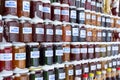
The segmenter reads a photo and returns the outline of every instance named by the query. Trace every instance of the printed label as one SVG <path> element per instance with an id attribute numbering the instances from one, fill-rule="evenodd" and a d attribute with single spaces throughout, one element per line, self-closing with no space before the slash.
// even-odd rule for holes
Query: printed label
<path id="1" fill-rule="evenodd" d="M 36 28 L 36 34 L 44 34 L 44 29 L 42 28 Z"/>
<path id="2" fill-rule="evenodd" d="M 117 61 L 117 65 L 120 65 L 120 61 Z"/>
<path id="3" fill-rule="evenodd" d="M 101 21 L 101 17 L 98 17 L 98 21 Z"/>
<path id="4" fill-rule="evenodd" d="M 91 0 L 87 0 L 87 2 L 91 2 Z"/>
<path id="5" fill-rule="evenodd" d="M 58 56 L 62 56 L 63 54 L 63 50 L 56 50 L 56 55 Z"/>
<path id="6" fill-rule="evenodd" d="M 111 37 L 112 35 L 112 33 L 108 33 L 108 37 Z"/>
<path id="7" fill-rule="evenodd" d="M 104 38 L 106 35 L 107 34 L 103 32 L 102 34 Z"/>
<path id="8" fill-rule="evenodd" d="M 94 15 L 92 15 L 92 20 L 96 20 L 96 16 Z"/>
<path id="9" fill-rule="evenodd" d="M 62 10 L 62 15 L 69 15 L 69 10 Z"/>
<path id="10" fill-rule="evenodd" d="M 54 9 L 54 14 L 59 15 L 61 14 L 61 10 L 59 9 Z"/>
<path id="11" fill-rule="evenodd" d="M 50 13 L 51 11 L 49 7 L 43 7 L 43 12 L 46 13 Z"/>
<path id="12" fill-rule="evenodd" d="M 43 77 L 38 77 L 40 78 L 35 78 L 35 80 L 43 80 Z"/>
<path id="13" fill-rule="evenodd" d="M 43 6 L 41 5 L 39 5 L 39 11 L 42 11 L 43 13 Z"/>
<path id="14" fill-rule="evenodd" d="M 72 48 L 71 51 L 71 53 L 76 54 L 80 54 L 80 48 Z"/>
<path id="15" fill-rule="evenodd" d="M 90 30 L 88 33 L 87 31 L 87 36 L 92 36 L 92 32 Z"/>
<path id="16" fill-rule="evenodd" d="M 55 80 L 55 75 L 49 75 L 49 80 Z"/>
<path id="17" fill-rule="evenodd" d="M 103 17 L 102 16 L 102 21 L 105 22 L 105 18 Z"/>
<path id="18" fill-rule="evenodd" d="M 83 12 L 79 13 L 79 20 L 85 20 L 85 13 L 81 13 Z"/>
<path id="19" fill-rule="evenodd" d="M 3 33 L 3 27 L 0 27 L 0 33 Z"/>
<path id="20" fill-rule="evenodd" d="M 68 72 L 69 76 L 72 76 L 73 74 L 73 70 L 69 70 Z"/>
<path id="21" fill-rule="evenodd" d="M 100 3 L 97 3 L 97 7 L 101 7 Z"/>
<path id="22" fill-rule="evenodd" d="M 117 64 L 115 60 L 113 63 L 113 66 L 117 66 L 115 65 Z"/>
<path id="23" fill-rule="evenodd" d="M 5 1 L 5 7 L 17 8 L 17 2 L 15 1 Z"/>
<path id="24" fill-rule="evenodd" d="M 86 17 L 86 19 L 90 19 L 91 18 L 90 14 L 87 14 Z"/>
<path id="25" fill-rule="evenodd" d="M 112 67 L 112 63 L 109 63 L 109 67 Z"/>
<path id="26" fill-rule="evenodd" d="M 65 79 L 65 73 L 59 73 L 59 79 Z"/>
<path id="27" fill-rule="evenodd" d="M 89 72 L 89 69 L 88 68 L 84 68 L 84 72 L 87 73 Z"/>
<path id="28" fill-rule="evenodd" d="M 97 64 L 97 69 L 101 69 L 101 64 Z"/>
<path id="29" fill-rule="evenodd" d="M 53 29 L 47 29 L 46 33 L 47 32 L 46 34 L 51 35 L 53 35 Z"/>
<path id="30" fill-rule="evenodd" d="M 80 36 L 81 38 L 85 38 L 86 36 L 86 30 L 81 30 L 80 32 Z"/>
<path id="31" fill-rule="evenodd" d="M 77 70 L 75 71 L 76 75 L 81 75 L 82 74 L 82 70 Z"/>
<path id="32" fill-rule="evenodd" d="M 109 51 L 111 51 L 111 46 L 108 46 L 107 49 Z"/>
<path id="33" fill-rule="evenodd" d="M 76 19 L 76 16 L 77 14 L 75 10 L 72 10 L 71 13 L 70 18 Z"/>
<path id="34" fill-rule="evenodd" d="M 45 57 L 53 57 L 53 51 L 51 50 L 47 51 L 45 51 Z"/>
<path id="35" fill-rule="evenodd" d="M 31 58 L 39 58 L 40 56 L 40 52 L 38 51 L 31 51 Z"/>
<path id="36" fill-rule="evenodd" d="M 93 48 L 89 48 L 88 51 L 88 53 L 94 53 L 94 49 Z"/>
<path id="37" fill-rule="evenodd" d="M 26 58 L 26 53 L 15 53 L 15 60 L 25 60 Z"/>
<path id="38" fill-rule="evenodd" d="M 101 47 L 101 52 L 106 52 L 106 48 L 104 46 L 102 49 Z"/>
<path id="39" fill-rule="evenodd" d="M 26 27 L 27 28 L 23 28 L 23 34 L 32 34 L 32 28 Z"/>
<path id="40" fill-rule="evenodd" d="M 77 28 L 72 28 L 73 32 L 72 30 L 72 35 L 75 36 L 79 36 L 79 29 Z"/>
<path id="41" fill-rule="evenodd" d="M 30 12 L 30 2 L 26 1 L 23 1 L 23 11 Z"/>
<path id="42" fill-rule="evenodd" d="M 9 33 L 10 31 L 10 33 L 14 33 L 18 34 L 19 32 L 19 27 L 15 27 L 11 26 L 10 29 Z"/>
<path id="43" fill-rule="evenodd" d="M 95 4 L 96 6 L 95 1 L 91 1 L 91 5 L 95 6 Z"/>
<path id="44" fill-rule="evenodd" d="M 70 53 L 70 48 L 66 47 L 64 47 L 63 50 L 64 53 Z"/>
<path id="45" fill-rule="evenodd" d="M 55 34 L 58 35 L 62 35 L 62 31 L 63 30 L 57 29 Z"/>
<path id="46" fill-rule="evenodd" d="M 81 53 L 87 53 L 87 48 L 82 48 L 80 49 Z"/>
<path id="47" fill-rule="evenodd" d="M 98 32 L 97 35 L 99 37 L 103 36 L 102 35 L 101 32 Z"/>
<path id="48" fill-rule="evenodd" d="M 71 36 L 71 31 L 70 30 L 66 30 L 66 35 Z"/>
<path id="49" fill-rule="evenodd" d="M 110 23 L 111 21 L 111 19 L 106 19 L 106 22 Z"/>
<path id="50" fill-rule="evenodd" d="M 95 48 L 95 52 L 100 52 L 100 48 Z"/>
<path id="51" fill-rule="evenodd" d="M 91 65 L 91 70 L 96 70 L 96 66 L 94 64 L 92 67 Z"/>
<path id="52" fill-rule="evenodd" d="M 106 65 L 105 63 L 104 68 L 107 69 L 108 67 L 107 63 Z"/>
<path id="53" fill-rule="evenodd" d="M 4 54 L 0 54 L 0 61 L 12 61 L 12 53 L 2 53 Z"/>

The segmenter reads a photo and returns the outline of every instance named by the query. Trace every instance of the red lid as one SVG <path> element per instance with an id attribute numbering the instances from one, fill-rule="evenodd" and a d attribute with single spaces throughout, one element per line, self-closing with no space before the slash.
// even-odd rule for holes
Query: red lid
<path id="1" fill-rule="evenodd" d="M 88 78 L 88 74 L 83 74 L 83 78 Z"/>
<path id="2" fill-rule="evenodd" d="M 117 70 L 120 70 L 120 67 L 118 67 Z"/>

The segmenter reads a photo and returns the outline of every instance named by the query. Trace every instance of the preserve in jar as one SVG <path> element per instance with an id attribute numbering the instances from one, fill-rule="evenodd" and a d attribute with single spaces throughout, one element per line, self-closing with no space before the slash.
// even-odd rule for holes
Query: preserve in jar
<path id="1" fill-rule="evenodd" d="M 85 5 L 85 9 L 87 10 L 91 10 L 91 0 L 86 0 Z"/>
<path id="2" fill-rule="evenodd" d="M 101 56 L 100 51 L 101 53 L 101 49 L 99 43 L 96 42 L 95 45 L 95 58 L 100 58 Z"/>
<path id="3" fill-rule="evenodd" d="M 79 34 L 79 41 L 82 42 L 86 42 L 86 34 L 87 36 L 86 28 L 84 24 L 80 24 L 79 27 L 79 31 L 80 29 Z"/>
<path id="4" fill-rule="evenodd" d="M 88 42 L 92 42 L 93 41 L 92 37 L 93 37 L 92 29 L 93 29 L 90 25 L 86 25 L 86 32 L 87 30 L 86 37 L 86 41 Z"/>
<path id="5" fill-rule="evenodd" d="M 80 0 L 75 0 L 75 4 L 76 8 L 79 8 L 80 6 Z"/>
<path id="6" fill-rule="evenodd" d="M 3 15 L 6 15 L 4 16 L 8 15 L 12 15 L 17 16 L 17 5 L 18 5 L 16 0 L 4 0 L 3 3 L 4 1 L 3 5 L 4 3 L 4 9 L 3 7 L 4 11 L 3 9 Z"/>
<path id="7" fill-rule="evenodd" d="M 107 42 L 111 42 L 112 40 L 112 30 L 108 29 L 110 30 L 106 30 L 106 40 Z"/>
<path id="8" fill-rule="evenodd" d="M 0 14 L 0 42 L 2 42 L 3 34 L 3 25 L 2 16 Z"/>
<path id="9" fill-rule="evenodd" d="M 3 70 L 4 71 L 0 72 L 0 79 L 3 80 L 13 80 L 12 75 L 13 75 L 13 71 L 9 71 Z"/>
<path id="10" fill-rule="evenodd" d="M 115 26 L 115 17 L 114 16 L 110 16 L 111 20 L 111 27 L 114 28 Z"/>
<path id="11" fill-rule="evenodd" d="M 42 65 L 46 65 L 44 64 L 48 65 L 52 65 L 53 63 L 53 43 L 41 43 L 40 51 L 40 55 L 41 59 L 40 57 L 40 64 Z"/>
<path id="12" fill-rule="evenodd" d="M 107 56 L 111 56 L 112 54 L 112 46 L 109 42 L 107 45 Z"/>
<path id="13" fill-rule="evenodd" d="M 42 0 L 43 4 L 43 19 L 50 19 L 51 21 L 51 9 L 50 0 Z"/>
<path id="14" fill-rule="evenodd" d="M 88 43 L 87 47 L 88 59 L 92 59 L 95 58 L 94 45 L 93 43 Z"/>
<path id="15" fill-rule="evenodd" d="M 106 80 L 111 80 L 112 78 L 112 69 L 111 68 L 107 68 Z"/>
<path id="16" fill-rule="evenodd" d="M 95 75 L 97 65 L 96 64 L 95 60 L 90 60 L 89 63 L 89 72 L 94 73 Z"/>
<path id="17" fill-rule="evenodd" d="M 71 60 L 72 61 L 78 60 L 77 61 L 81 60 L 80 53 L 80 46 L 79 42 L 71 42 L 71 53 L 70 55 L 71 57 L 70 56 Z"/>
<path id="18" fill-rule="evenodd" d="M 62 37 L 63 33 L 62 28 L 62 23 L 59 21 L 55 21 L 53 22 L 53 26 L 54 38 L 54 42 L 62 42 Z"/>
<path id="19" fill-rule="evenodd" d="M 20 31 L 20 41 L 23 42 L 31 42 L 32 40 L 32 23 L 31 25 L 30 20 L 32 19 L 23 17 L 21 18 L 20 19 L 20 25 L 19 23 Z"/>
<path id="20" fill-rule="evenodd" d="M 24 69 L 26 66 L 26 50 L 25 43 L 15 42 L 13 44 L 12 50 L 13 49 L 12 53 L 13 55 L 13 69 L 18 68 Z"/>
<path id="21" fill-rule="evenodd" d="M 12 59 L 13 61 L 12 56 L 12 44 L 10 43 L 0 43 L 0 58 L 1 56 L 0 61 L 0 71 L 7 70 L 8 70 L 8 71 L 13 69 Z"/>
<path id="22" fill-rule="evenodd" d="M 96 13 L 96 18 L 97 22 L 96 20 L 96 26 L 101 26 L 101 13 Z"/>
<path id="23" fill-rule="evenodd" d="M 45 32 L 45 41 L 48 42 L 53 42 L 53 25 L 51 20 L 46 19 L 45 21 L 44 19 L 44 26 L 45 30 L 44 28 Z"/>
<path id="24" fill-rule="evenodd" d="M 96 0 L 91 0 L 91 11 L 96 11 L 96 2 L 97 4 Z"/>
<path id="25" fill-rule="evenodd" d="M 107 52 L 106 48 L 106 44 L 100 43 L 101 48 L 100 49 L 101 57 L 106 57 L 107 56 L 106 52 Z"/>
<path id="26" fill-rule="evenodd" d="M 81 24 L 85 24 L 85 12 L 84 8 L 77 8 L 77 23 Z"/>
<path id="27" fill-rule="evenodd" d="M 89 67 L 88 60 L 86 61 L 82 61 L 82 74 L 87 73 L 89 73 Z"/>
<path id="28" fill-rule="evenodd" d="M 101 58 L 101 66 L 102 70 L 106 70 L 108 68 L 107 59 L 108 58 L 104 59 Z"/>
<path id="29" fill-rule="evenodd" d="M 19 40 L 19 27 L 18 18 L 15 16 L 4 16 L 3 18 L 5 19 L 4 26 L 4 36 L 7 42 L 18 42 Z"/>
<path id="30" fill-rule="evenodd" d="M 63 58 L 62 58 L 64 62 L 70 61 L 70 42 L 63 42 Z"/>
<path id="31" fill-rule="evenodd" d="M 72 35 L 72 39 L 71 37 L 72 42 L 79 42 L 79 25 L 76 23 L 71 23 L 71 27 L 72 27 L 71 31 Z"/>
<path id="32" fill-rule="evenodd" d="M 75 2 L 77 1 L 74 0 L 68 0 L 68 4 L 71 6 L 75 6 Z"/>
<path id="33" fill-rule="evenodd" d="M 53 43 L 53 52 L 54 50 L 53 54 L 53 58 L 55 59 L 53 59 L 54 63 L 62 63 L 63 62 L 62 58 L 63 54 L 63 47 L 61 42 L 55 42 L 57 43 Z"/>
<path id="34" fill-rule="evenodd" d="M 90 10 L 85 10 L 85 23 L 86 25 L 90 25 L 91 23 L 91 14 Z"/>
<path id="35" fill-rule="evenodd" d="M 26 46 L 26 56 L 27 54 L 26 59 L 26 67 L 28 68 L 32 66 L 37 67 L 39 66 L 40 54 L 39 47 L 39 43 L 35 42 L 29 42 L 31 43 L 27 43 Z"/>
<path id="36" fill-rule="evenodd" d="M 105 14 L 102 13 L 101 16 L 101 26 L 106 27 L 105 18 Z"/>
<path id="37" fill-rule="evenodd" d="M 77 11 L 75 6 L 70 6 L 69 12 L 70 22 L 72 22 L 76 23 L 77 21 Z"/>
<path id="38" fill-rule="evenodd" d="M 42 0 L 32 0 L 30 3 L 31 7 L 30 5 L 30 17 L 33 18 L 36 16 L 43 19 L 43 5 Z"/>
<path id="39" fill-rule="evenodd" d="M 82 77 L 83 80 L 88 80 L 88 74 L 83 74 Z"/>
<path id="40" fill-rule="evenodd" d="M 102 29 L 102 33 L 101 31 L 102 35 L 102 42 L 106 42 L 106 35 L 107 37 L 106 33 L 107 33 L 105 29 Z"/>
<path id="41" fill-rule="evenodd" d="M 102 29 L 97 27 L 97 37 L 96 41 L 99 42 L 103 41 L 102 40 Z"/>
<path id="42" fill-rule="evenodd" d="M 33 39 L 32 40 L 36 42 L 44 42 L 45 40 L 44 31 L 45 33 L 44 28 L 43 19 L 37 18 L 39 17 L 34 17 L 31 22 L 32 24 L 32 36 L 35 36 L 31 38 Z"/>
<path id="43" fill-rule="evenodd" d="M 100 59 L 96 59 L 96 71 L 101 71 L 101 63 Z"/>
<path id="44" fill-rule="evenodd" d="M 62 27 L 63 25 L 62 29 L 63 33 L 62 38 L 64 42 L 71 42 L 71 28 L 70 23 L 66 22 L 63 22 L 63 23 Z"/>
<path id="45" fill-rule="evenodd" d="M 97 23 L 96 18 L 97 20 L 96 14 L 93 10 L 91 13 L 91 25 L 97 26 L 96 25 L 96 21 Z"/>
<path id="46" fill-rule="evenodd" d="M 60 6 L 61 4 L 57 2 L 53 2 L 55 3 L 52 3 L 51 11 L 52 17 L 51 16 L 52 20 L 56 20 L 61 21 L 61 7 Z"/>
<path id="47" fill-rule="evenodd" d="M 17 4 L 17 15 L 20 17 L 25 16 L 26 17 L 30 17 L 30 0 L 21 0 L 17 1 L 18 6 Z"/>
<path id="48" fill-rule="evenodd" d="M 86 0 L 80 0 L 80 7 L 85 8 L 86 4 Z"/>
<path id="49" fill-rule="evenodd" d="M 112 59 L 112 68 L 116 68 L 117 66 L 117 60 L 116 59 Z"/>
<path id="50" fill-rule="evenodd" d="M 94 28 L 92 30 L 93 37 L 91 38 L 93 38 L 93 42 L 96 42 L 97 40 L 97 30 L 98 29 Z"/>
<path id="51" fill-rule="evenodd" d="M 69 5 L 67 4 L 61 4 L 61 21 L 64 21 L 69 22 Z"/>
<path id="52" fill-rule="evenodd" d="M 111 19 L 109 15 L 105 15 L 105 17 L 106 27 L 111 27 Z"/>

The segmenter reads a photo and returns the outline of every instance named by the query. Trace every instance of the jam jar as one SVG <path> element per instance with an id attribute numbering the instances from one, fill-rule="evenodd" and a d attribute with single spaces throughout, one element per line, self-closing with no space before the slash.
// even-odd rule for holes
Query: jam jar
<path id="1" fill-rule="evenodd" d="M 18 42 L 19 40 L 19 27 L 18 18 L 15 16 L 4 16 L 3 18 L 5 19 L 4 26 L 4 36 L 7 42 Z"/>
<path id="2" fill-rule="evenodd" d="M 91 23 L 91 11 L 89 10 L 85 10 L 85 23 L 86 25 L 90 25 Z"/>
<path id="3" fill-rule="evenodd" d="M 94 45 L 93 43 L 88 43 L 87 48 L 88 58 L 91 59 L 95 58 Z"/>
<path id="4" fill-rule="evenodd" d="M 77 61 L 81 60 L 80 53 L 80 43 L 78 42 L 71 42 L 71 53 L 70 55 L 71 57 L 70 56 L 71 60 L 72 61 L 78 60 Z"/>
<path id="5" fill-rule="evenodd" d="M 54 21 L 53 23 L 53 27 L 54 37 L 54 42 L 62 42 L 62 37 L 63 33 L 62 28 L 62 22 L 58 21 Z"/>
<path id="6" fill-rule="evenodd" d="M 107 56 L 111 56 L 112 54 L 112 44 L 109 42 L 107 45 Z"/>
<path id="7" fill-rule="evenodd" d="M 111 19 L 109 15 L 105 15 L 105 17 L 106 27 L 111 27 Z"/>
<path id="8" fill-rule="evenodd" d="M 75 0 L 69 0 L 68 3 L 70 6 L 75 6 Z"/>
<path id="9" fill-rule="evenodd" d="M 92 31 L 93 37 L 92 36 L 93 42 L 95 42 L 97 41 L 97 29 L 96 28 L 92 26 L 93 27 Z"/>
<path id="10" fill-rule="evenodd" d="M 44 26 L 45 30 L 44 28 L 45 32 L 45 41 L 48 42 L 53 42 L 53 32 L 54 34 L 53 29 L 53 25 L 51 20 L 46 19 L 45 21 L 44 19 Z"/>
<path id="11" fill-rule="evenodd" d="M 111 20 L 111 27 L 114 28 L 115 26 L 115 17 L 114 16 L 110 16 Z"/>
<path id="12" fill-rule="evenodd" d="M 105 14 L 102 13 L 101 16 L 101 26 L 106 27 L 105 20 Z"/>
<path id="13" fill-rule="evenodd" d="M 75 0 L 75 4 L 76 8 L 79 8 L 80 6 L 80 0 Z"/>
<path id="14" fill-rule="evenodd" d="M 43 19 L 50 19 L 51 21 L 51 9 L 50 0 L 42 0 L 43 4 Z"/>
<path id="15" fill-rule="evenodd" d="M 107 37 L 106 33 L 108 33 L 106 31 L 108 30 L 102 29 L 102 42 L 106 42 L 106 35 Z"/>
<path id="16" fill-rule="evenodd" d="M 96 25 L 96 14 L 93 10 L 91 13 L 91 25 L 97 26 Z"/>
<path id="17" fill-rule="evenodd" d="M 26 52 L 25 43 L 15 42 L 13 44 L 12 50 L 13 48 L 12 54 L 13 52 L 13 69 L 17 68 L 15 67 L 23 69 L 26 67 Z"/>
<path id="18" fill-rule="evenodd" d="M 12 75 L 13 75 L 13 71 L 9 71 L 3 70 L 5 71 L 0 72 L 0 76 L 2 79 L 0 80 L 13 80 Z"/>
<path id="19" fill-rule="evenodd" d="M 100 47 L 101 57 L 106 57 L 107 56 L 106 52 L 107 54 L 106 46 L 107 42 L 106 44 L 104 43 L 100 43 L 101 49 Z"/>
<path id="20" fill-rule="evenodd" d="M 106 29 L 106 40 L 107 42 L 111 42 L 112 40 L 112 29 Z"/>
<path id="21" fill-rule="evenodd" d="M 27 54 L 26 59 L 26 67 L 28 68 L 32 66 L 37 67 L 39 66 L 40 57 L 40 53 L 39 48 L 40 48 L 39 43 L 35 42 L 37 43 L 33 42 L 29 42 L 31 43 L 27 43 L 26 46 L 26 56 Z"/>
<path id="22" fill-rule="evenodd" d="M 13 68 L 12 59 L 13 61 L 12 57 L 13 53 L 12 55 L 12 44 L 10 43 L 0 43 L 0 58 L 1 56 L 0 61 L 0 71 L 7 70 L 8 70 L 8 71 L 13 69 L 12 66 Z"/>
<path id="23" fill-rule="evenodd" d="M 95 28 L 97 29 L 97 37 L 96 41 L 99 42 L 103 41 L 102 40 L 102 28 L 100 27 Z"/>
<path id="24" fill-rule="evenodd" d="M 67 4 L 61 4 L 61 21 L 64 21 L 69 22 L 69 5 Z"/>
<path id="25" fill-rule="evenodd" d="M 92 42 L 93 41 L 92 37 L 93 37 L 92 29 L 93 29 L 90 25 L 86 25 L 86 32 L 87 30 L 86 37 L 86 41 L 88 42 Z"/>
<path id="26" fill-rule="evenodd" d="M 100 57 L 99 59 L 95 59 L 96 61 L 96 71 L 101 71 L 101 64 Z"/>
<path id="27" fill-rule="evenodd" d="M 19 23 L 20 31 L 20 41 L 23 42 L 31 42 L 32 40 L 32 24 L 30 22 L 31 19 L 30 18 L 22 17 L 20 19 L 20 25 Z"/>
<path id="28" fill-rule="evenodd" d="M 88 64 L 89 62 L 89 72 L 94 73 L 95 75 L 96 71 L 96 66 L 97 68 L 96 61 L 94 60 L 89 60 Z"/>
<path id="29" fill-rule="evenodd" d="M 3 34 L 3 25 L 2 16 L 0 14 L 0 42 L 2 42 Z"/>
<path id="30" fill-rule="evenodd" d="M 56 20 L 61 21 L 61 5 L 60 7 L 61 4 L 57 2 L 54 2 L 53 4 L 52 2 L 51 13 L 52 14 L 51 17 L 53 21 Z"/>
<path id="31" fill-rule="evenodd" d="M 91 0 L 86 0 L 85 5 L 85 9 L 90 10 L 91 10 Z"/>
<path id="32" fill-rule="evenodd" d="M 100 51 L 101 49 L 98 41 L 97 43 L 96 41 L 95 46 L 95 50 L 94 48 L 95 52 L 95 58 L 100 58 L 101 56 Z"/>
<path id="33" fill-rule="evenodd" d="M 44 26 L 43 19 L 36 17 L 34 17 L 31 22 L 32 24 L 32 36 L 35 36 L 31 38 L 33 39 L 32 40 L 36 42 L 44 42 L 45 40 L 44 36 L 45 38 L 44 33 Z"/>
<path id="34" fill-rule="evenodd" d="M 40 55 L 41 59 L 40 57 L 40 64 L 42 65 L 46 65 L 44 64 L 48 65 L 52 65 L 53 63 L 53 43 L 41 43 L 40 52 L 41 52 Z"/>
<path id="35" fill-rule="evenodd" d="M 86 42 L 86 37 L 87 33 L 86 35 L 87 31 L 86 33 L 86 28 L 84 24 L 80 24 L 79 27 L 79 31 L 80 29 L 79 34 L 79 41 L 82 42 Z"/>
<path id="36" fill-rule="evenodd" d="M 30 8 L 30 17 L 33 18 L 36 16 L 43 19 L 43 5 L 42 0 L 31 0 L 30 5 L 31 5 Z"/>
<path id="37" fill-rule="evenodd" d="M 81 8 L 85 8 L 86 4 L 86 0 L 80 0 L 80 6 Z"/>
<path id="38" fill-rule="evenodd" d="M 12 15 L 17 16 L 17 1 L 15 0 L 5 0 L 3 1 L 4 3 L 3 7 L 4 6 L 3 10 L 4 8 L 3 12 L 3 15 L 6 15 L 4 16 L 8 15 Z"/>
<path id="39" fill-rule="evenodd" d="M 91 11 L 96 11 L 96 2 L 97 4 L 96 0 L 91 0 Z"/>
<path id="40" fill-rule="evenodd" d="M 85 13 L 84 8 L 77 8 L 77 20 L 78 22 L 77 23 L 81 24 L 85 24 Z"/>
<path id="41" fill-rule="evenodd" d="M 62 63 L 63 62 L 62 58 L 63 54 L 63 47 L 61 42 L 55 42 L 57 43 L 53 43 L 53 56 L 54 60 L 53 58 L 54 63 Z"/>
<path id="42" fill-rule="evenodd" d="M 83 60 L 81 64 L 82 64 L 82 74 L 87 73 L 89 73 L 89 67 L 88 60 L 83 61 L 85 60 Z"/>
<path id="43" fill-rule="evenodd" d="M 17 4 L 17 15 L 20 17 L 25 16 L 26 17 L 30 17 L 30 0 L 21 0 L 17 1 L 18 6 Z"/>
<path id="44" fill-rule="evenodd" d="M 96 18 L 97 22 L 96 20 L 96 26 L 101 26 L 101 13 L 96 13 Z"/>

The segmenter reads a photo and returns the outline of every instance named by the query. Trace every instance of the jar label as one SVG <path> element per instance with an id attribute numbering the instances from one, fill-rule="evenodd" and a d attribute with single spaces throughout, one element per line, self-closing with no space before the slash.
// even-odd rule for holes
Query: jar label
<path id="1" fill-rule="evenodd" d="M 64 53 L 70 53 L 70 48 L 68 47 L 64 47 L 63 50 Z"/>
<path id="2" fill-rule="evenodd" d="M 92 36 L 92 32 L 90 31 L 88 31 L 87 34 L 87 36 Z"/>
<path id="3" fill-rule="evenodd" d="M 98 17 L 98 21 L 101 21 L 101 17 Z"/>
<path id="4" fill-rule="evenodd" d="M 46 34 L 49 35 L 53 35 L 53 29 L 47 29 L 46 33 L 47 32 Z"/>
<path id="5" fill-rule="evenodd" d="M 111 37 L 112 35 L 112 33 L 108 33 L 108 37 Z"/>
<path id="6" fill-rule="evenodd" d="M 75 10 L 71 10 L 71 13 L 70 18 L 76 19 L 77 18 L 77 14 Z"/>
<path id="7" fill-rule="evenodd" d="M 117 24 L 120 24 L 120 20 L 117 20 Z"/>
<path id="8" fill-rule="evenodd" d="M 100 48 L 95 48 L 95 52 L 100 52 Z"/>
<path id="9" fill-rule="evenodd" d="M 76 70 L 75 73 L 77 75 L 81 75 L 82 74 L 82 70 Z"/>
<path id="10" fill-rule="evenodd" d="M 97 2 L 97 7 L 101 7 L 100 3 Z"/>
<path id="11" fill-rule="evenodd" d="M 26 53 L 15 53 L 15 60 L 25 60 L 26 58 Z"/>
<path id="12" fill-rule="evenodd" d="M 105 17 L 102 17 L 102 22 L 105 22 Z"/>
<path id="13" fill-rule="evenodd" d="M 43 77 L 38 77 L 40 78 L 35 78 L 35 80 L 43 80 Z"/>
<path id="14" fill-rule="evenodd" d="M 117 52 L 119 49 L 119 47 L 117 45 L 115 49 Z"/>
<path id="15" fill-rule="evenodd" d="M 74 72 L 73 70 L 69 70 L 68 72 L 69 76 L 72 76 Z"/>
<path id="16" fill-rule="evenodd" d="M 31 51 L 30 55 L 31 53 L 31 56 L 29 57 L 34 58 L 39 58 L 40 56 L 40 52 L 38 51 Z"/>
<path id="17" fill-rule="evenodd" d="M 80 37 L 82 38 L 86 38 L 86 30 L 80 30 Z"/>
<path id="18" fill-rule="evenodd" d="M 105 31 L 104 33 L 103 31 L 102 36 L 105 37 L 106 35 Z"/>
<path id="19" fill-rule="evenodd" d="M 106 65 L 105 63 L 104 68 L 107 69 L 108 67 L 107 63 Z"/>
<path id="20" fill-rule="evenodd" d="M 43 12 L 43 6 L 41 5 L 39 5 L 39 11 Z"/>
<path id="21" fill-rule="evenodd" d="M 42 28 L 36 28 L 36 34 L 44 34 L 44 29 Z"/>
<path id="22" fill-rule="evenodd" d="M 112 67 L 112 63 L 109 63 L 109 67 Z"/>
<path id="23" fill-rule="evenodd" d="M 17 8 L 17 2 L 15 1 L 5 1 L 5 7 Z"/>
<path id="24" fill-rule="evenodd" d="M 87 2 L 91 2 L 91 0 L 87 0 Z"/>
<path id="25" fill-rule="evenodd" d="M 80 14 L 79 12 L 79 20 L 85 20 L 85 13 L 81 12 Z"/>
<path id="26" fill-rule="evenodd" d="M 59 73 L 59 79 L 65 79 L 65 73 Z"/>
<path id="27" fill-rule="evenodd" d="M 82 48 L 80 49 L 81 53 L 87 53 L 87 48 Z"/>
<path id="28" fill-rule="evenodd" d="M 66 30 L 66 34 L 67 36 L 71 36 L 71 31 L 70 30 Z"/>
<path id="29" fill-rule="evenodd" d="M 101 50 L 101 52 L 106 52 L 106 48 L 104 47 L 102 47 Z"/>
<path id="30" fill-rule="evenodd" d="M 102 35 L 101 32 L 98 32 L 97 35 L 99 37 L 103 36 Z"/>
<path id="31" fill-rule="evenodd" d="M 113 61 L 113 66 L 116 66 L 117 62 L 116 64 L 116 61 Z"/>
<path id="32" fill-rule="evenodd" d="M 24 28 L 23 29 L 23 34 L 32 34 L 32 28 L 26 27 Z"/>
<path id="33" fill-rule="evenodd" d="M 28 1 L 23 1 L 23 11 L 30 12 L 30 2 Z"/>
<path id="34" fill-rule="evenodd" d="M 85 3 L 86 0 L 81 0 L 81 3 Z"/>
<path id="35" fill-rule="evenodd" d="M 90 14 L 87 14 L 86 17 L 86 19 L 90 19 L 91 18 Z"/>
<path id="36" fill-rule="evenodd" d="M 96 70 L 96 66 L 94 65 L 92 65 L 91 68 L 91 70 Z"/>
<path id="37" fill-rule="evenodd" d="M 114 21 L 115 20 L 111 19 L 111 23 L 114 23 Z"/>
<path id="38" fill-rule="evenodd" d="M 72 48 L 71 51 L 72 54 L 80 54 L 80 48 Z"/>
<path id="39" fill-rule="evenodd" d="M 61 10 L 59 9 L 54 9 L 54 14 L 59 15 L 61 14 Z"/>
<path id="40" fill-rule="evenodd" d="M 111 51 L 111 46 L 108 46 L 107 49 L 109 51 Z"/>
<path id="41" fill-rule="evenodd" d="M 112 50 L 115 51 L 116 50 L 114 46 L 112 46 Z"/>
<path id="42" fill-rule="evenodd" d="M 56 33 L 54 34 L 58 35 L 62 35 L 62 30 L 58 29 L 56 29 Z"/>
<path id="43" fill-rule="evenodd" d="M 65 15 L 69 15 L 69 10 L 62 10 L 62 13 L 60 14 Z"/>
<path id="44" fill-rule="evenodd" d="M 55 80 L 55 75 L 49 75 L 49 80 Z"/>
<path id="45" fill-rule="evenodd" d="M 19 27 L 16 27 L 10 26 L 10 31 L 8 32 L 13 33 L 19 34 L 17 33 L 19 33 Z"/>
<path id="46" fill-rule="evenodd" d="M 87 73 L 89 72 L 89 68 L 84 68 L 84 72 Z"/>
<path id="47" fill-rule="evenodd" d="M 120 61 L 117 61 L 117 65 L 120 65 Z"/>
<path id="48" fill-rule="evenodd" d="M 62 56 L 63 54 L 63 50 L 56 50 L 56 56 Z"/>
<path id="49" fill-rule="evenodd" d="M 4 53 L 2 54 L 1 52 L 0 57 L 0 61 L 12 61 L 12 53 Z"/>
<path id="50" fill-rule="evenodd" d="M 53 50 L 47 50 L 49 51 L 45 51 L 45 57 L 53 57 Z"/>
<path id="51" fill-rule="evenodd" d="M 95 4 L 96 6 L 95 1 L 91 1 L 91 5 L 95 6 Z"/>
<path id="52" fill-rule="evenodd" d="M 72 36 L 79 36 L 79 29 L 77 28 L 72 28 Z"/>
<path id="53" fill-rule="evenodd" d="M 88 53 L 94 53 L 94 49 L 93 48 L 89 48 L 88 51 Z"/>
<path id="54" fill-rule="evenodd" d="M 97 64 L 97 69 L 101 69 L 101 64 Z"/>
<path id="55" fill-rule="evenodd" d="M 3 27 L 0 27 L 0 33 L 3 33 Z"/>
<path id="56" fill-rule="evenodd" d="M 92 20 L 96 20 L 96 16 L 94 15 L 92 15 Z"/>
<path id="57" fill-rule="evenodd" d="M 106 22 L 110 23 L 111 21 L 111 19 L 106 19 Z"/>
<path id="58" fill-rule="evenodd" d="M 46 13 L 50 13 L 51 11 L 50 7 L 43 7 L 43 12 Z"/>

